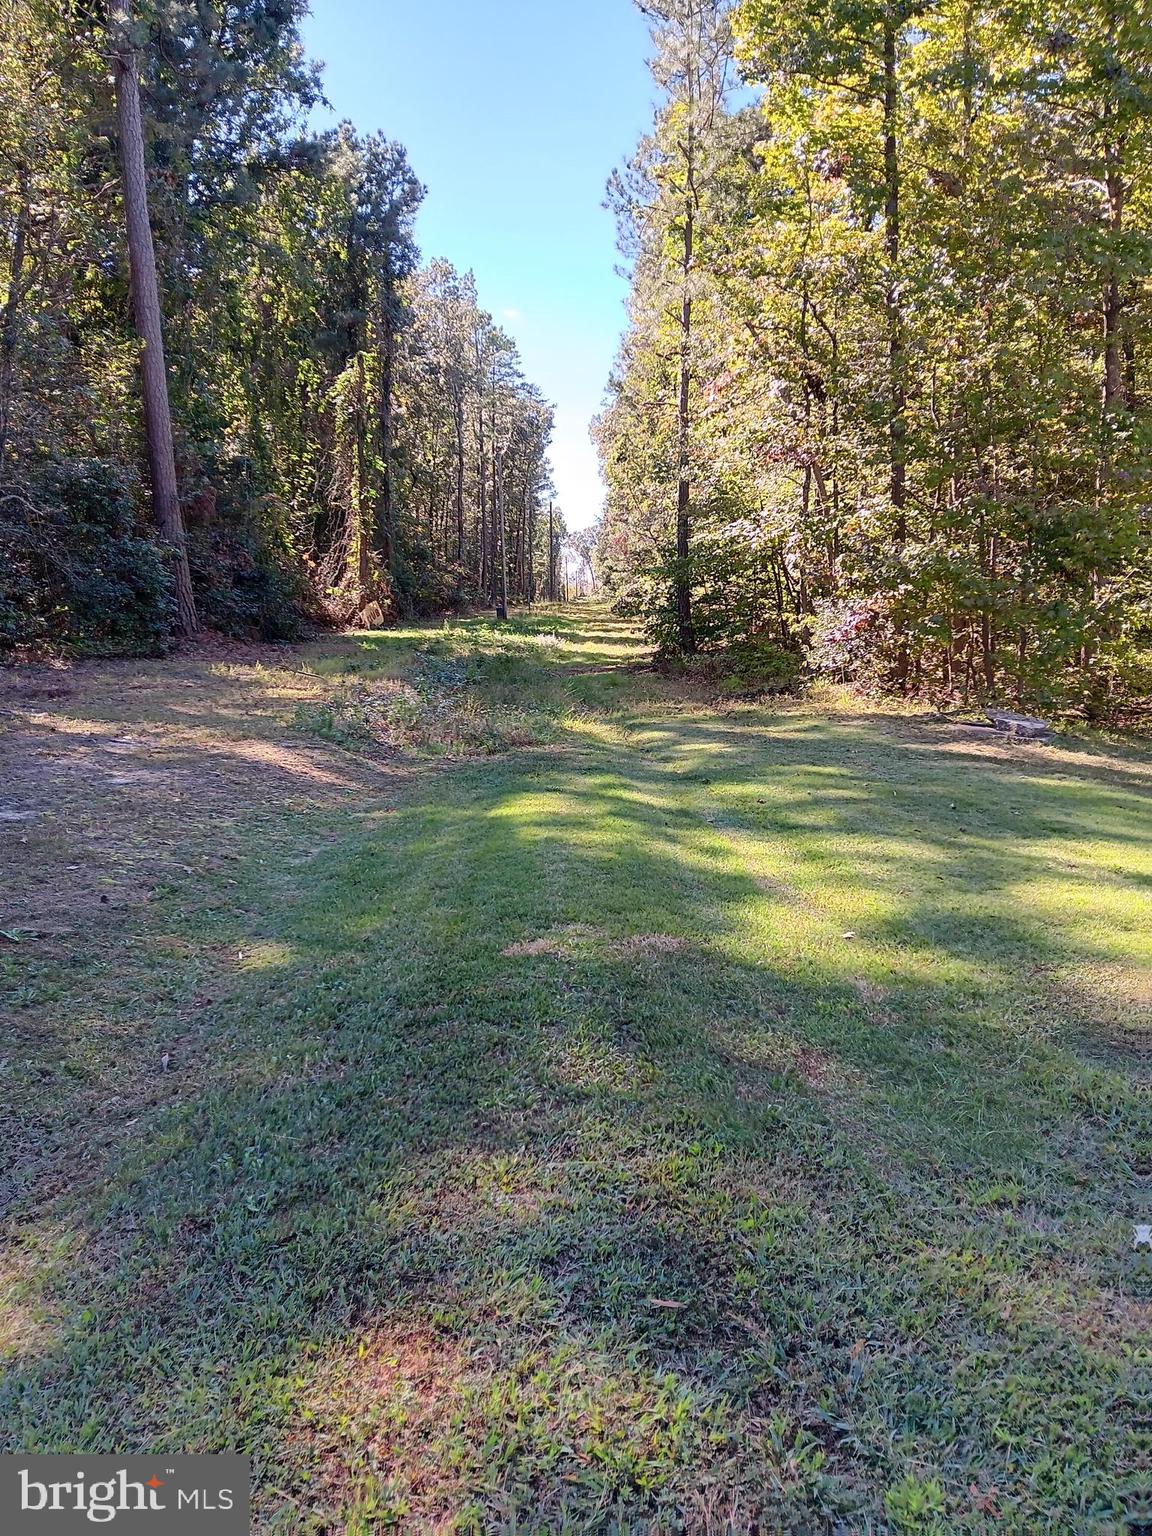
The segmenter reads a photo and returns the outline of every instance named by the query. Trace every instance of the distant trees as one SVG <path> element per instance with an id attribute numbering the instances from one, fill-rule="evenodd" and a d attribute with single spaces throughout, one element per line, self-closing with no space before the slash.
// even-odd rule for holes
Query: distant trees
<path id="1" fill-rule="evenodd" d="M 1093 0 L 980 11 L 965 0 L 807 0 L 746 0 L 712 9 L 747 88 L 727 95 L 711 127 L 707 185 L 695 196 L 690 368 L 692 549 L 688 567 L 694 641 L 708 647 L 767 632 L 838 677 L 944 697 L 987 696 L 1106 708 L 1149 691 L 1149 519 L 1152 436 L 1148 375 L 1152 233 L 1147 187 L 1152 151 L 1152 24 L 1139 8 Z M 683 650 L 682 465 L 669 408 L 683 310 L 669 277 L 682 250 L 686 214 L 667 193 L 688 145 L 679 78 L 660 73 L 669 35 L 662 11 L 653 43 L 664 99 L 627 212 L 633 269 L 632 321 L 597 433 L 610 492 L 598 557 L 603 577 L 667 649 Z M 710 47 L 698 43 L 699 63 L 714 69 Z"/>
<path id="2" fill-rule="evenodd" d="M 538 592 L 538 573 L 547 560 L 543 510 L 551 489 L 547 452 L 553 415 L 537 390 L 524 380 L 515 344 L 478 305 L 472 275 L 462 277 L 446 262 L 433 262 L 407 289 L 410 323 L 403 334 L 399 379 L 404 415 L 413 437 L 402 469 L 407 499 L 419 537 L 416 554 L 440 584 L 439 601 L 487 600 L 494 609 L 503 602 L 505 585 L 512 601 L 534 600 Z"/>
<path id="3" fill-rule="evenodd" d="M 109 650 L 153 645 L 174 627 L 291 636 L 304 618 L 380 622 L 393 614 L 493 602 L 501 594 L 500 511 L 504 514 L 508 601 L 530 598 L 547 569 L 550 410 L 522 374 L 514 346 L 481 308 L 471 279 L 438 262 L 421 271 L 412 225 L 423 191 L 400 145 L 348 126 L 317 136 L 305 126 L 320 85 L 299 44 L 300 1 L 233 0 L 210 9 L 190 1 L 115 0 L 107 13 L 57 0 L 10 0 L 0 18 L 0 645 L 65 642 Z M 147 487 L 155 518 L 141 516 Z"/>

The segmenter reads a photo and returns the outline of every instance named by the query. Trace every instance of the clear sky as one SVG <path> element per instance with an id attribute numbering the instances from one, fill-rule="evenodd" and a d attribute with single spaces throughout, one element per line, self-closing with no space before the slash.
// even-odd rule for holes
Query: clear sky
<path id="1" fill-rule="evenodd" d="M 650 118 L 653 89 L 646 66 L 647 25 L 630 0 L 388 0 L 314 0 L 304 36 L 309 52 L 324 62 L 331 123 L 347 117 L 362 131 L 379 130 L 406 145 L 413 168 L 428 190 L 416 229 L 424 258 L 441 257 L 475 273 L 481 303 L 519 343 L 527 375 L 558 408 L 552 456 L 560 503 L 572 529 L 597 517 L 603 492 L 587 427 L 600 405 L 624 319 L 625 284 L 617 277 L 614 220 L 602 206 L 607 176 L 631 151 Z"/>

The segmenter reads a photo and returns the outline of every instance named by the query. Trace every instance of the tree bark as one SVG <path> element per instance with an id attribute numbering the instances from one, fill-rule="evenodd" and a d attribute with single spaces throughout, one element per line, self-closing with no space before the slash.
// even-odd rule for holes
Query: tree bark
<path id="1" fill-rule="evenodd" d="M 683 654 L 692 654 L 696 649 L 692 610 L 690 565 L 691 547 L 690 408 L 692 314 L 691 276 L 694 253 L 694 162 L 695 148 L 693 124 L 690 119 L 687 132 L 685 220 L 683 242 L 678 411 L 678 472 L 676 526 L 676 567 L 675 590 L 678 644 Z M 689 62 L 689 77 L 691 81 L 693 64 Z"/>
<path id="2" fill-rule="evenodd" d="M 17 210 L 7 298 L 0 319 L 0 481 L 5 478 L 15 367 L 18 310 L 22 298 L 30 197 L 27 172 L 21 170 L 18 174 L 20 189 L 20 204 Z"/>
<path id="3" fill-rule="evenodd" d="M 357 564 L 358 593 L 360 604 L 367 602 L 371 583 L 371 549 L 374 515 L 371 502 L 370 479 L 366 445 L 366 439 L 370 430 L 371 419 L 363 349 L 356 354 L 357 380 L 357 400 L 355 422 Z"/>
<path id="4" fill-rule="evenodd" d="M 157 530 L 173 551 L 178 632 L 191 636 L 198 628 L 176 472 L 155 253 L 149 218 L 137 51 L 131 35 L 133 0 L 111 0 L 109 13 L 126 226 L 135 325 L 141 345 L 140 361 L 143 412 L 149 460 L 153 513 Z"/>
<path id="5" fill-rule="evenodd" d="M 454 422 L 456 454 L 455 501 L 456 538 L 456 561 L 462 568 L 465 557 L 465 455 L 463 390 L 457 385 L 454 400 Z"/>
<path id="6" fill-rule="evenodd" d="M 377 510 L 377 535 L 381 564 L 388 577 L 392 577 L 394 564 L 393 425 L 393 407 L 396 327 L 395 298 L 392 278 L 389 272 L 384 283 L 381 324 L 380 434 L 381 466 L 380 493 Z"/>
<path id="7" fill-rule="evenodd" d="M 499 600 L 499 571 L 498 566 L 500 537 L 499 532 L 499 501 L 498 483 L 500 450 L 496 442 L 497 429 L 495 405 L 494 402 L 490 422 L 492 446 L 491 463 L 491 512 L 489 528 L 490 545 L 489 556 L 489 566 L 490 580 L 489 595 L 491 606 L 497 608 Z"/>
<path id="8" fill-rule="evenodd" d="M 555 602 L 554 525 L 554 502 L 550 499 L 548 511 L 548 534 L 547 565 L 545 585 L 545 593 L 546 601 Z"/>
<path id="9" fill-rule="evenodd" d="M 482 395 L 478 405 L 477 533 L 478 595 L 483 593 L 487 582 L 488 572 L 487 497 L 487 465 L 484 426 L 484 405 Z"/>
<path id="10" fill-rule="evenodd" d="M 525 582 L 529 607 L 535 603 L 536 597 L 535 567 L 534 548 L 536 535 L 537 493 L 526 489 L 527 509 L 526 527 Z"/>
<path id="11" fill-rule="evenodd" d="M 901 181 L 897 119 L 898 110 L 897 21 L 891 10 L 885 20 L 883 46 L 883 90 L 886 285 L 885 302 L 889 360 L 889 439 L 890 501 L 893 517 L 893 546 L 898 556 L 902 554 L 907 538 L 906 483 L 907 449 L 907 416 L 906 361 L 900 277 L 901 241 Z M 909 660 L 907 640 L 897 620 L 896 679 L 901 688 L 906 686 Z"/>
<path id="12" fill-rule="evenodd" d="M 1105 287 L 1103 303 L 1104 331 L 1104 363 L 1103 400 L 1105 412 L 1110 413 L 1119 407 L 1132 405 L 1126 385 L 1123 351 L 1124 347 L 1124 305 L 1118 272 L 1113 255 Z M 1125 192 L 1121 146 L 1117 143 L 1110 143 L 1105 152 L 1109 234 L 1114 243 L 1118 243 L 1123 231 Z"/>
<path id="13" fill-rule="evenodd" d="M 497 557 L 498 561 L 496 615 L 498 620 L 506 622 L 508 618 L 508 598 L 506 532 L 505 457 L 503 449 L 497 449 L 495 456 L 495 475 L 494 494 L 497 523 Z"/>

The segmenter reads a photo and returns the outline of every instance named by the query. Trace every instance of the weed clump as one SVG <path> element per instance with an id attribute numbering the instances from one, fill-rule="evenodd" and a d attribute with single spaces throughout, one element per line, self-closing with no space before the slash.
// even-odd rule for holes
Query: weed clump
<path id="1" fill-rule="evenodd" d="M 445 655 L 431 649 L 418 653 L 412 677 L 346 681 L 323 703 L 300 706 L 296 713 L 296 727 L 352 750 L 388 749 L 422 755 L 452 757 L 488 756 L 548 742 L 557 732 L 553 713 L 535 703 L 525 704 L 508 697 L 506 689 L 488 687 L 491 658 Z"/>

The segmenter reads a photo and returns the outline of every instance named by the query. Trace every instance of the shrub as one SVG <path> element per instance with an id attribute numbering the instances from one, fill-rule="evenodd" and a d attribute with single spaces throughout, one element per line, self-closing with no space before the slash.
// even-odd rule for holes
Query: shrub
<path id="1" fill-rule="evenodd" d="M 501 679 L 487 663 L 501 661 L 499 657 L 439 654 L 432 643 L 417 655 L 417 666 L 411 680 L 388 679 L 346 683 L 322 704 L 300 706 L 296 716 L 297 727 L 352 749 L 378 747 L 427 755 L 473 756 L 492 755 L 550 741 L 556 730 L 555 713 L 546 707 L 525 708 L 518 700 L 521 690 L 503 688 Z M 514 667 L 516 656 L 503 658 Z"/>
<path id="2" fill-rule="evenodd" d="M 853 683 L 865 689 L 882 688 L 889 680 L 895 664 L 896 645 L 891 615 L 881 598 L 843 600 L 830 598 L 817 605 L 811 628 L 810 659 L 814 669 L 840 682 Z"/>
<path id="3" fill-rule="evenodd" d="M 790 692 L 798 686 L 803 672 L 803 660 L 799 650 L 784 645 L 768 635 L 754 634 L 733 643 L 720 653 L 717 660 L 722 686 L 726 691 L 749 694 Z"/>
<path id="4" fill-rule="evenodd" d="M 112 464 L 96 461 L 43 462 L 33 467 L 25 481 L 0 488 L 0 647 L 45 646 L 90 654 L 147 653 L 163 648 L 171 628 L 173 612 L 170 559 L 162 543 L 136 532 L 133 488 L 127 477 Z"/>
<path id="5" fill-rule="evenodd" d="M 463 567 L 454 564 L 439 566 L 432 552 L 422 544 L 398 547 L 396 554 L 394 576 L 398 611 L 405 617 L 425 618 L 463 609 L 475 595 L 470 589 L 468 577 Z"/>
<path id="6" fill-rule="evenodd" d="M 203 625 L 227 635 L 274 641 L 299 640 L 305 631 L 309 592 L 306 581 L 293 564 L 289 551 L 275 529 L 263 524 L 256 509 L 189 530 L 189 557 L 200 618 Z"/>

